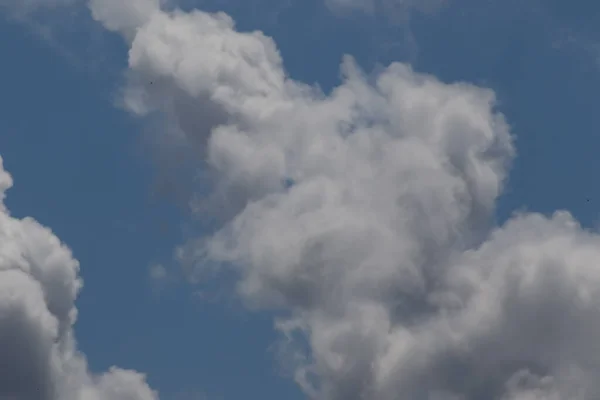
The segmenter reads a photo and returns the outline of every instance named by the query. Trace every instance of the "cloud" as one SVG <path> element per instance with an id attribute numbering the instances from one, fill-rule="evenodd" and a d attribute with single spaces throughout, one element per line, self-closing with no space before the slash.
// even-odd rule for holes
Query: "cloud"
<path id="1" fill-rule="evenodd" d="M 154 264 L 150 266 L 149 271 L 149 275 L 152 281 L 162 281 L 167 278 L 167 271 L 165 267 L 163 265 L 159 264 Z"/>
<path id="2" fill-rule="evenodd" d="M 29 217 L 22 219 L 11 217 L 3 202 L 6 190 L 12 186 L 11 176 L 3 169 L 0 157 L 0 355 L 0 398 L 26 400 L 156 400 L 158 395 L 148 387 L 142 374 L 114 367 L 101 375 L 89 373 L 84 355 L 78 351 L 72 327 L 78 314 L 73 302 L 82 286 L 79 274 L 79 263 L 73 257 L 69 249 L 48 229 Z"/>
<path id="3" fill-rule="evenodd" d="M 137 28 L 150 17 L 152 13 L 157 11 L 160 4 L 160 0 L 132 0 L 125 2 L 118 0 L 90 0 L 89 4 L 92 12 L 94 19 L 101 21 L 108 30 L 121 32 L 129 36 L 133 34 L 133 31 Z"/>
<path id="4" fill-rule="evenodd" d="M 79 0 L 0 0 L 0 9 L 3 7 L 7 9 L 12 12 L 19 14 L 25 14 L 42 9 L 51 9 L 64 6 L 76 4 Z"/>
<path id="5" fill-rule="evenodd" d="M 366 11 L 369 12 L 373 12 L 375 7 L 375 0 L 325 0 L 325 3 L 330 7 L 334 9 L 345 9 Z"/>
<path id="6" fill-rule="evenodd" d="M 358 12 L 364 12 L 368 14 L 386 14 L 397 20 L 405 20 L 411 11 L 428 12 L 432 12 L 443 6 L 447 2 L 444 0 L 324 0 L 326 5 L 334 12 L 339 13 Z"/>
<path id="7" fill-rule="evenodd" d="M 97 18 L 107 26 L 118 28 L 130 42 L 128 86 L 124 90 L 124 104 L 135 116 L 162 115 L 167 121 L 164 135 L 189 145 L 210 173 L 209 185 L 190 186 L 208 201 L 206 210 L 218 211 L 222 222 L 214 234 L 195 240 L 180 249 L 179 258 L 195 261 L 198 275 L 211 268 L 235 270 L 239 295 L 251 307 L 280 311 L 276 326 L 282 332 L 282 349 L 299 385 L 310 398 L 327 400 L 390 399 L 464 400 L 597 399 L 600 395 L 597 379 L 600 357 L 595 344 L 600 331 L 600 271 L 595 265 L 600 258 L 600 235 L 583 230 L 569 213 L 516 215 L 502 226 L 494 226 L 494 209 L 515 152 L 508 124 L 496 108 L 494 92 L 465 83 L 444 83 L 398 62 L 375 74 L 364 74 L 348 56 L 342 64 L 343 83 L 328 94 L 288 77 L 274 42 L 260 32 L 237 32 L 233 20 L 223 13 L 162 11 L 153 5 L 151 10 L 115 23 L 110 13 Z"/>
<path id="8" fill-rule="evenodd" d="M 172 283 L 175 277 L 170 272 L 166 267 L 161 264 L 152 264 L 148 269 L 148 275 L 150 287 L 154 294 L 158 295 L 166 288 L 168 284 Z"/>

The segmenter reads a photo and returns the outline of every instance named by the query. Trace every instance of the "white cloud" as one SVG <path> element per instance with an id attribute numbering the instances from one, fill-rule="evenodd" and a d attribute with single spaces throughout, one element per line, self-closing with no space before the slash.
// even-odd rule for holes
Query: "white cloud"
<path id="1" fill-rule="evenodd" d="M 106 28 L 112 31 L 118 31 L 131 36 L 137 28 L 149 18 L 153 12 L 157 11 L 161 0 L 130 0 L 126 1 L 118 0 L 90 0 L 89 3 L 94 19 L 101 21 Z"/>
<path id="2" fill-rule="evenodd" d="M 600 259 L 600 236 L 582 229 L 566 211 L 547 217 L 535 214 L 517 215 L 502 227 L 493 227 L 494 204 L 501 192 L 514 151 L 507 123 L 497 111 L 492 91 L 462 83 L 448 84 L 395 63 L 377 75 L 365 76 L 348 57 L 342 65 L 344 82 L 329 95 L 287 77 L 274 42 L 259 32 L 238 33 L 231 19 L 223 14 L 156 10 L 119 26 L 131 43 L 129 62 L 131 80 L 125 91 L 124 103 L 137 116 L 159 112 L 169 120 L 167 135 L 190 145 L 212 173 L 211 204 L 218 206 L 225 221 L 216 234 L 189 244 L 180 251 L 181 258 L 196 260 L 200 272 L 209 264 L 219 263 L 238 272 L 239 293 L 249 305 L 288 311 L 277 323 L 297 381 L 311 398 L 329 400 L 463 399 L 542 400 L 599 398 L 600 353 L 595 344 L 600 328 L 600 271 L 594 266 Z M 115 21 L 101 19 L 109 28 Z"/>
<path id="3" fill-rule="evenodd" d="M 42 226 L 31 218 L 18 219 L 11 216 L 2 201 L 6 191 L 13 184 L 10 175 L 4 171 L 0 157 L 0 399 L 34 400 L 154 400 L 158 397 L 146 384 L 144 376 L 136 372 L 113 367 L 105 374 L 95 375 L 88 372 L 85 357 L 77 349 L 72 327 L 77 314 L 74 302 L 82 284 L 79 274 L 79 263 L 73 257 L 70 251 L 49 229 Z"/>

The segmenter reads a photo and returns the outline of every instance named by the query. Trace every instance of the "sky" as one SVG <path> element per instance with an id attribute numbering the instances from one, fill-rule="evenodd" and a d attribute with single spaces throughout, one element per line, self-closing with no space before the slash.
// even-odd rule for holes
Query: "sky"
<path id="1" fill-rule="evenodd" d="M 26 400 L 231 400 L 240 398 L 334 400 L 593 400 L 599 398 L 600 258 L 598 168 L 599 120 L 594 105 L 600 86 L 600 4 L 582 0 L 254 0 L 0 0 L 0 160 L 0 398 Z"/>

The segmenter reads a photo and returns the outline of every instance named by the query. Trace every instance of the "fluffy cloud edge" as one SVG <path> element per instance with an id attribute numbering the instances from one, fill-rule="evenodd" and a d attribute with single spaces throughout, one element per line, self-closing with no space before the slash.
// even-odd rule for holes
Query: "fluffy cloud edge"
<path id="1" fill-rule="evenodd" d="M 6 192 L 13 184 L 12 176 L 4 169 L 0 156 L 0 348 L 1 360 L 0 397 L 5 398 L 48 400 L 158 400 L 158 394 L 147 385 L 144 374 L 115 367 L 99 375 L 89 372 L 85 357 L 77 348 L 73 327 L 77 314 L 74 303 L 83 283 L 79 275 L 79 262 L 73 258 L 70 250 L 50 230 L 29 217 L 19 219 L 11 216 L 4 202 Z"/>

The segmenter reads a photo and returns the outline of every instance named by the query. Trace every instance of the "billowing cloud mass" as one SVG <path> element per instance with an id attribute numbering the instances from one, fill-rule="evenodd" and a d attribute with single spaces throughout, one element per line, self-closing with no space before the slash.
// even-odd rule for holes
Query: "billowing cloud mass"
<path id="1" fill-rule="evenodd" d="M 148 387 L 142 374 L 114 367 L 104 374 L 94 375 L 88 371 L 84 355 L 78 352 L 72 329 L 77 313 L 74 302 L 83 282 L 78 276 L 79 265 L 70 252 L 49 229 L 42 226 L 31 218 L 18 219 L 11 217 L 3 202 L 6 190 L 12 186 L 12 177 L 3 169 L 0 157 L 0 399 L 37 400 L 158 400 L 157 394 Z"/>
<path id="2" fill-rule="evenodd" d="M 600 354 L 595 345 L 600 332 L 600 235 L 583 230 L 566 211 L 554 215 L 520 214 L 498 228 L 493 222 L 495 202 L 502 191 L 514 150 L 508 124 L 497 110 L 493 92 L 464 83 L 447 84 L 397 63 L 377 74 L 365 75 L 348 56 L 342 63 L 343 83 L 329 94 L 288 78 L 274 42 L 260 32 L 238 32 L 229 16 L 201 12 L 161 11 L 156 3 L 146 2 L 132 8 L 115 1 L 110 12 L 102 7 L 109 3 L 92 0 L 92 12 L 107 28 L 122 32 L 130 43 L 129 59 L 130 81 L 124 92 L 124 103 L 133 114 L 166 116 L 165 137 L 188 144 L 205 163 L 212 176 L 206 202 L 218 206 L 223 223 L 216 233 L 183 246 L 179 256 L 196 261 L 199 275 L 211 264 L 237 271 L 239 295 L 252 307 L 274 309 L 284 313 L 275 326 L 282 332 L 284 353 L 298 383 L 311 399 L 334 400 L 486 400 L 567 400 L 600 398 Z"/>

